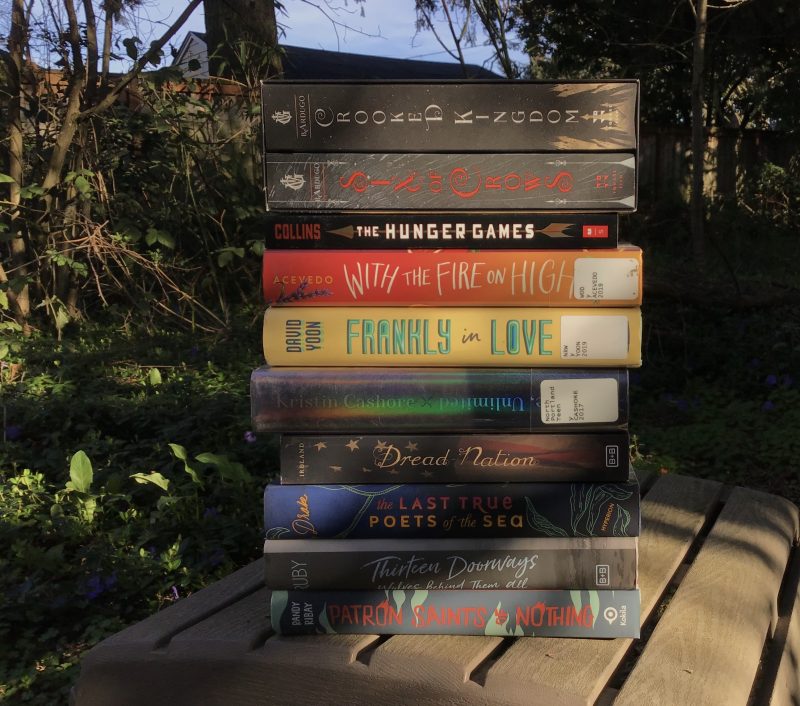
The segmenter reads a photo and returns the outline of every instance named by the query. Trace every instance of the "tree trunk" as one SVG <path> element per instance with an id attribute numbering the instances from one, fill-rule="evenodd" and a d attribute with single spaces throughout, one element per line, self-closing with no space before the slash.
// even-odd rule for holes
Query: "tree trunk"
<path id="1" fill-rule="evenodd" d="M 280 73 L 282 69 L 280 58 L 276 50 L 278 45 L 275 3 L 271 0 L 203 0 L 205 12 L 206 35 L 210 75 L 232 78 L 242 83 L 248 83 L 248 64 L 254 64 L 261 74 L 258 78 L 263 79 Z"/>
<path id="2" fill-rule="evenodd" d="M 11 24 L 8 43 L 9 51 L 8 76 L 10 99 L 8 107 L 8 155 L 7 166 L 8 174 L 14 181 L 9 184 L 9 203 L 7 221 L 9 232 L 13 237 L 10 242 L 11 256 L 14 277 L 26 278 L 28 274 L 28 249 L 23 232 L 16 232 L 22 222 L 19 218 L 20 190 L 23 180 L 23 157 L 24 151 L 21 109 L 23 52 L 28 31 L 24 0 L 13 0 Z M 30 315 L 30 298 L 29 287 L 27 283 L 17 292 L 9 291 L 9 299 L 14 309 L 15 318 L 23 327 L 27 326 Z M 0 281 L 9 281 L 4 268 L 0 277 Z"/>
<path id="3" fill-rule="evenodd" d="M 694 39 L 691 96 L 692 172 L 690 210 L 690 223 L 694 257 L 696 264 L 701 265 L 705 258 L 704 205 L 705 126 L 703 110 L 704 96 L 705 51 L 707 22 L 707 0 L 696 0 L 695 13 L 695 32 Z"/>

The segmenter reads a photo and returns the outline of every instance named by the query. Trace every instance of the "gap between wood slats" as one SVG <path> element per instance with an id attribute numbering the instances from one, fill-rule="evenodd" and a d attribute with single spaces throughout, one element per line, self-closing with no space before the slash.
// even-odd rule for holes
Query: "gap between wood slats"
<path id="1" fill-rule="evenodd" d="M 683 560 L 678 566 L 659 599 L 658 603 L 642 627 L 639 639 L 633 641 L 625 656 L 620 661 L 618 667 L 607 682 L 607 686 L 595 703 L 595 706 L 611 706 L 616 697 L 644 650 L 660 618 L 666 610 L 680 583 L 686 575 L 692 563 L 697 556 L 723 509 L 726 501 L 730 494 L 730 489 L 725 485 L 718 501 L 710 510 L 703 525 L 688 548 Z"/>
<path id="2" fill-rule="evenodd" d="M 748 706 L 768 706 L 774 687 L 787 639 L 797 592 L 800 587 L 800 549 L 796 543 L 792 548 L 778 596 L 778 621 L 772 640 L 766 635 L 758 672 L 748 702 Z"/>
<path id="3" fill-rule="evenodd" d="M 250 590 L 233 594 L 222 602 L 217 604 L 196 614 L 171 630 L 157 640 L 154 645 L 153 651 L 166 650 L 173 637 L 205 620 L 212 615 L 225 609 L 237 602 L 251 595 L 257 591 L 262 589 L 263 585 L 257 585 Z"/>
<path id="4" fill-rule="evenodd" d="M 379 647 L 393 637 L 392 635 L 378 635 L 375 640 L 360 650 L 357 653 L 354 661 L 368 666 L 377 648 Z"/>

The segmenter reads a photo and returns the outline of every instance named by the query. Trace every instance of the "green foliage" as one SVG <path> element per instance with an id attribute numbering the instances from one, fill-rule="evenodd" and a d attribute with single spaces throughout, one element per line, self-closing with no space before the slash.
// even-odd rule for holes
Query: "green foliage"
<path id="1" fill-rule="evenodd" d="M 249 432 L 248 378 L 257 358 L 242 341 L 254 339 L 252 319 L 237 321 L 232 336 L 239 344 L 169 331 L 118 333 L 112 325 L 90 326 L 60 342 L 37 336 L 21 341 L 18 354 L 24 370 L 12 377 L 7 366 L 1 372 L 6 443 L 0 445 L 0 540 L 5 548 L 0 565 L 0 645 L 0 694 L 4 703 L 42 704 L 65 703 L 82 653 L 98 641 L 258 557 L 263 529 L 259 501 L 264 484 L 277 466 L 273 437 L 253 439 Z"/>

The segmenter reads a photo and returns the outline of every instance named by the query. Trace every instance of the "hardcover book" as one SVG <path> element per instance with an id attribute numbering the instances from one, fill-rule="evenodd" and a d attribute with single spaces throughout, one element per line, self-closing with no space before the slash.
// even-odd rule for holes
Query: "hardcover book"
<path id="1" fill-rule="evenodd" d="M 629 455 L 629 438 L 626 432 L 602 433 L 498 434 L 459 434 L 369 435 L 291 434 L 282 436 L 280 446 L 280 480 L 281 484 L 370 483 L 426 483 L 567 481 L 624 481 L 628 478 Z"/>
<path id="2" fill-rule="evenodd" d="M 641 314 L 638 307 L 615 308 L 449 307 L 312 307 L 273 306 L 266 310 L 263 326 L 263 346 L 266 364 L 273 366 L 471 366 L 504 367 L 606 366 L 637 367 L 641 364 Z"/>
<path id="3" fill-rule="evenodd" d="M 498 213 L 479 213 L 467 212 L 411 214 L 402 212 L 384 213 L 355 213 L 341 214 L 326 212 L 281 214 L 277 212 L 266 215 L 265 248 L 324 249 L 490 248 L 495 249 L 591 249 L 616 247 L 618 240 L 618 215 L 614 213 L 542 213 L 530 212 Z"/>
<path id="4" fill-rule="evenodd" d="M 269 80 L 262 83 L 262 109 L 265 151 L 394 151 L 399 146 L 408 151 L 497 151 L 632 150 L 637 147 L 638 81 L 534 81 L 344 82 L 290 82 Z"/>
<path id="5" fill-rule="evenodd" d="M 627 429 L 629 410 L 627 370 L 619 368 L 590 369 L 460 368 L 399 367 L 385 368 L 302 368 L 262 366 L 251 373 L 250 391 L 252 423 L 256 432 L 276 431 L 303 432 L 333 431 L 346 433 L 371 432 L 448 432 L 494 431 L 507 433 Z"/>
<path id="6" fill-rule="evenodd" d="M 524 153 L 491 154 L 305 153 L 284 154 L 270 152 L 265 155 L 267 210 L 373 210 L 450 211 L 473 210 L 620 211 L 634 211 L 636 206 L 636 155 L 632 153 L 564 153 L 560 154 Z"/>
<path id="7" fill-rule="evenodd" d="M 571 538 L 543 538 L 425 539 L 265 540 L 265 586 L 278 590 L 339 590 L 352 589 L 393 590 L 422 590 L 563 589 L 633 589 L 637 587 L 637 559 L 638 537 Z"/>
<path id="8" fill-rule="evenodd" d="M 264 519 L 267 539 L 381 538 L 564 537 L 615 537 L 638 536 L 640 532 L 640 508 L 639 485 L 632 474 L 628 481 L 599 483 L 517 483 L 445 484 L 295 485 L 267 484 L 264 494 Z"/>
<path id="9" fill-rule="evenodd" d="M 553 251 L 441 250 L 307 252 L 294 250 L 265 251 L 262 260 L 262 284 L 265 300 L 271 304 L 299 306 L 388 305 L 469 306 L 581 306 L 630 307 L 640 305 L 642 296 L 642 251 L 638 246 L 625 245 L 614 249 L 590 251 L 568 250 Z"/>
<path id="10" fill-rule="evenodd" d="M 277 634 L 420 634 L 518 636 L 589 638 L 639 637 L 640 611 L 640 595 L 638 590 L 614 591 L 548 590 L 366 591 L 274 591 L 271 595 L 271 624 Z"/>

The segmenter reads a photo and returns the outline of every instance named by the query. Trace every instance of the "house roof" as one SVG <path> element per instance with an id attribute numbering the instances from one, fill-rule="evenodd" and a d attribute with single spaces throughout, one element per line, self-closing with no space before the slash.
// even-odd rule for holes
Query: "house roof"
<path id="1" fill-rule="evenodd" d="M 411 60 L 324 50 L 292 46 L 280 45 L 284 51 L 283 64 L 283 78 L 292 80 L 369 79 L 401 80 L 406 79 L 461 79 L 465 78 L 461 65 L 456 63 Z M 475 79 L 501 79 L 499 75 L 476 64 L 465 64 L 466 78 Z M 205 33 L 189 32 L 177 53 L 173 65 L 183 64 L 182 57 L 191 40 L 189 34 L 205 43 Z"/>

